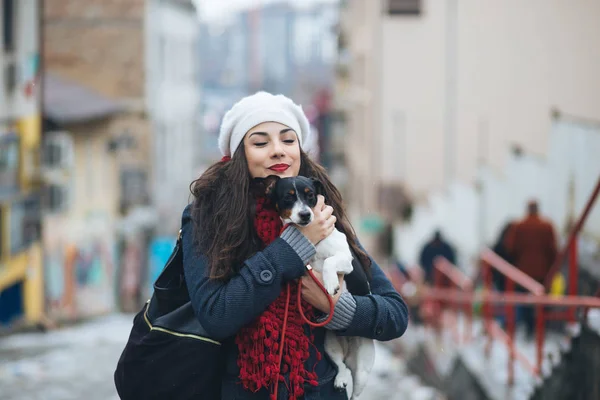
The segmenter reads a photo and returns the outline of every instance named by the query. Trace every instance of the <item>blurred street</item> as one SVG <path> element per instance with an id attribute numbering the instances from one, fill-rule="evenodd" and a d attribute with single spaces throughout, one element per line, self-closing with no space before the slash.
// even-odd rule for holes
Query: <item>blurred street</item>
<path id="1" fill-rule="evenodd" d="M 44 333 L 29 333 L 17 334 L 0 339 L 0 400 L 69 400 L 73 399 L 106 400 L 118 399 L 113 381 L 113 374 L 116 364 L 129 333 L 133 316 L 128 314 L 116 314 L 108 316 L 101 317 L 82 324 Z M 378 344 L 377 349 L 376 364 L 368 386 L 360 400 L 398 399 L 407 400 L 431 400 L 441 398 L 435 397 L 432 389 L 421 386 L 416 379 L 406 373 L 404 364 L 401 360 L 394 358 L 385 346 Z"/>
<path id="2" fill-rule="evenodd" d="M 118 399 L 112 377 L 119 356 L 127 339 L 133 316 L 124 313 L 98 318 L 86 323 L 46 333 L 28 333 L 18 334 L 0 339 L 0 388 L 0 400 L 65 400 L 76 399 L 107 400 Z"/>
<path id="3" fill-rule="evenodd" d="M 296 132 L 307 157 L 322 166 L 343 200 L 341 205 L 362 247 L 380 265 L 412 311 L 408 331 L 396 341 L 377 344 L 376 366 L 361 400 L 393 399 L 530 400 L 600 400 L 600 156 L 600 1 L 331 0 L 1 0 L 0 9 L 0 399 L 117 399 L 112 373 L 128 336 L 134 314 L 151 295 L 176 241 L 186 206 L 200 197 L 196 183 L 212 167 L 225 172 L 222 156 L 246 153 L 219 147 L 229 124 L 223 118 L 241 98 L 262 91 L 285 95 L 301 106 L 308 125 Z M 46 333 L 10 334 L 4 332 L 32 332 L 45 326 Z"/>

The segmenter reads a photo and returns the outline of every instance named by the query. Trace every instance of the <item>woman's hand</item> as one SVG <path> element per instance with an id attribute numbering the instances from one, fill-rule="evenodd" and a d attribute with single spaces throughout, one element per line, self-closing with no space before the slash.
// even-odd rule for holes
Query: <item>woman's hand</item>
<path id="1" fill-rule="evenodd" d="M 313 209 L 314 217 L 313 221 L 307 226 L 303 227 L 299 226 L 297 227 L 304 236 L 314 245 L 318 244 L 322 240 L 331 234 L 335 228 L 336 217 L 333 214 L 333 209 L 330 205 L 325 205 L 324 198 L 322 195 L 317 195 L 317 203 Z"/>
<path id="2" fill-rule="evenodd" d="M 328 299 L 328 294 L 322 290 L 307 272 L 301 279 L 302 283 L 302 296 L 304 300 L 322 312 L 329 314 L 331 312 Z M 340 289 L 332 298 L 334 307 L 342 293 Z M 315 276 L 321 283 L 323 282 L 322 275 L 319 271 L 311 270 Z M 340 281 L 340 288 L 342 288 L 344 276 L 343 274 L 337 274 Z"/>

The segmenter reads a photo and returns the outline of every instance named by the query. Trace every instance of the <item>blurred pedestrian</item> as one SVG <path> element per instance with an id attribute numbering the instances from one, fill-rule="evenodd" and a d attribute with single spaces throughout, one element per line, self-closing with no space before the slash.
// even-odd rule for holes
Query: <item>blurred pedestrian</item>
<path id="1" fill-rule="evenodd" d="M 525 218 L 514 225 L 507 234 L 505 246 L 514 261 L 514 265 L 539 283 L 543 283 L 557 256 L 557 245 L 554 227 L 551 223 L 539 215 L 539 206 L 536 200 L 531 200 L 527 206 L 527 214 Z M 521 318 L 525 324 L 528 337 L 532 337 L 534 333 L 534 308 L 530 306 L 522 306 L 520 312 Z M 526 292 L 523 288 L 517 287 L 517 291 Z"/>
<path id="2" fill-rule="evenodd" d="M 440 230 L 436 230 L 431 240 L 424 245 L 421 251 L 419 260 L 420 264 L 424 271 L 425 275 L 425 282 L 431 285 L 434 283 L 434 262 L 436 258 L 440 256 L 446 258 L 450 263 L 455 264 L 456 262 L 456 258 L 455 251 L 452 245 L 445 240 Z"/>
<path id="3" fill-rule="evenodd" d="M 388 340 L 401 336 L 407 327 L 407 306 L 380 268 L 361 247 L 346 216 L 340 194 L 330 181 L 324 169 L 309 158 L 310 128 L 302 109 L 286 97 L 262 92 L 240 100 L 223 118 L 219 136 L 219 147 L 225 158 L 212 166 L 191 185 L 194 202 L 183 211 L 182 242 L 185 275 L 192 305 L 199 320 L 213 339 L 222 343 L 226 360 L 221 385 L 221 399 L 347 399 L 346 391 L 334 388 L 335 366 L 328 357 L 323 357 L 325 329 L 334 330 L 343 335 Z M 333 231 L 334 227 L 345 233 L 351 248 L 365 270 L 370 272 L 370 295 L 361 296 L 342 291 L 334 296 L 335 307 L 332 321 L 324 328 L 312 328 L 301 319 L 296 307 L 289 307 L 283 362 L 279 364 L 279 347 L 286 294 L 285 283 L 302 280 L 301 294 L 307 308 L 313 310 L 315 317 L 329 312 L 328 298 L 306 273 L 306 265 L 315 253 L 315 245 Z M 270 175 L 289 177 L 300 175 L 319 179 L 324 184 L 325 196 L 320 196 L 314 210 L 314 222 L 304 227 L 290 225 L 280 234 L 282 224 L 278 214 L 268 199 L 251 191 L 253 178 L 263 178 Z M 282 379 L 276 394 L 271 393 L 280 371 Z M 292 285 L 292 300 L 295 296 L 297 285 Z"/>
<path id="4" fill-rule="evenodd" d="M 516 225 L 516 221 L 510 221 L 505 224 L 500 233 L 492 249 L 495 253 L 508 263 L 514 264 L 514 260 L 512 256 L 506 246 L 507 236 L 511 229 Z M 495 288 L 499 291 L 503 292 L 505 289 L 505 276 L 495 269 L 491 268 L 492 277 Z"/>

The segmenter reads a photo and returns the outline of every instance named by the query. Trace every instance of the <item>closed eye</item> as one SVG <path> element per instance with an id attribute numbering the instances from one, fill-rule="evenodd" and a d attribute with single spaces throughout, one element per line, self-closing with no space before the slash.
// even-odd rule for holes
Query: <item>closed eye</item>
<path id="1" fill-rule="evenodd" d="M 259 147 L 263 147 L 263 146 L 267 145 L 267 142 L 258 142 L 260 143 L 255 143 L 255 146 Z"/>
<path id="2" fill-rule="evenodd" d="M 284 140 L 284 143 L 291 144 L 295 143 L 295 139 L 287 139 L 289 140 Z"/>

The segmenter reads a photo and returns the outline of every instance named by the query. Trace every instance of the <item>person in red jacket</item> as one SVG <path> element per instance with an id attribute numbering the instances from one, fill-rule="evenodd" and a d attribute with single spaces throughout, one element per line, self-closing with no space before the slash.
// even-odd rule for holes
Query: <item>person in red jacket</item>
<path id="1" fill-rule="evenodd" d="M 539 204 L 535 201 L 530 201 L 527 206 L 527 216 L 512 227 L 507 234 L 505 245 L 507 250 L 514 262 L 515 266 L 538 282 L 542 284 L 555 261 L 557 256 L 557 245 L 554 227 L 552 223 L 542 218 L 539 214 Z M 528 337 L 533 335 L 534 323 L 534 315 L 532 307 L 523 307 L 522 312 L 522 316 L 527 328 Z M 517 288 L 517 290 L 522 290 L 522 288 Z"/>

